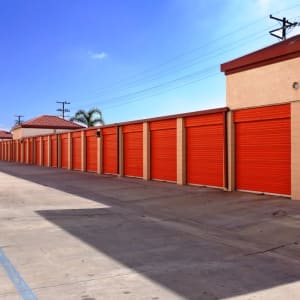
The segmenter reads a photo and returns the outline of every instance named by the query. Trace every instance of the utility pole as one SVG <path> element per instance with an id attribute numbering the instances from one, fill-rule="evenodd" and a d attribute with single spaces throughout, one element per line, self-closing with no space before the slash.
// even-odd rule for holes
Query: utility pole
<path id="1" fill-rule="evenodd" d="M 62 105 L 62 108 L 57 109 L 57 111 L 62 112 L 62 115 L 61 115 L 64 120 L 65 118 L 65 112 L 70 112 L 70 110 L 65 108 L 65 104 L 66 105 L 70 104 L 70 102 L 64 101 L 56 101 L 56 103 L 58 103 Z"/>
<path id="2" fill-rule="evenodd" d="M 25 117 L 22 115 L 16 115 L 15 117 L 18 119 L 14 122 L 16 122 L 16 125 L 20 125 L 22 122 L 21 118 Z"/>
<path id="3" fill-rule="evenodd" d="M 296 22 L 290 23 L 285 17 L 282 19 L 275 17 L 274 18 L 271 14 L 270 17 L 269 15 L 270 19 L 273 19 L 282 23 L 282 26 L 276 29 L 269 31 L 270 35 L 271 35 L 280 39 L 281 40 L 286 40 L 287 29 L 294 27 L 300 24 Z M 274 33 L 277 31 L 278 31 L 281 30 L 281 35 L 278 35 Z"/>

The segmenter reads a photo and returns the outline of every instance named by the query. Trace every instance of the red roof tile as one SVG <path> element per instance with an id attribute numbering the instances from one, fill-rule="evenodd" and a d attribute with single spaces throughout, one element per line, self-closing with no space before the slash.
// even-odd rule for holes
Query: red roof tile
<path id="1" fill-rule="evenodd" d="M 8 132 L 4 131 L 0 131 L 0 139 L 12 139 L 12 134 Z"/>
<path id="2" fill-rule="evenodd" d="M 221 64 L 221 71 L 227 75 L 259 67 L 290 59 L 300 57 L 300 34 L 283 41 L 270 46 L 251 53 L 241 57 L 225 63 Z"/>
<path id="3" fill-rule="evenodd" d="M 58 129 L 79 129 L 84 127 L 75 123 L 61 118 L 56 116 L 47 115 L 44 115 L 40 116 L 24 122 L 14 128 L 37 128 Z"/>

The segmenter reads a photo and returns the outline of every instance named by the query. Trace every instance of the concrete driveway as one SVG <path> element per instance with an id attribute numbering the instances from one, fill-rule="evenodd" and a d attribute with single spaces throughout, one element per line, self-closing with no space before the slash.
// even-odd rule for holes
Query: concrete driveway
<path id="1" fill-rule="evenodd" d="M 202 187 L 182 186 L 159 182 L 147 182 L 137 179 L 108 176 L 0 162 L 0 299 L 78 299 L 83 300 L 106 299 L 147 299 L 151 300 L 178 299 L 298 299 L 300 294 L 300 202 L 278 197 L 243 193 L 230 193 Z"/>

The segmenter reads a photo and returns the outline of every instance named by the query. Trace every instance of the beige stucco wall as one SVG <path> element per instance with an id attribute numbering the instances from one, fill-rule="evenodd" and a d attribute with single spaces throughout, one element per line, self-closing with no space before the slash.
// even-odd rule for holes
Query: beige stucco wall
<path id="1" fill-rule="evenodd" d="M 59 133 L 68 131 L 70 130 L 62 129 L 48 129 L 30 128 L 18 128 L 12 131 L 13 137 L 13 139 L 17 139 L 25 137 L 34 136 L 44 135 L 48 134 Z"/>
<path id="2" fill-rule="evenodd" d="M 296 58 L 281 62 L 233 74 L 226 76 L 227 86 L 226 92 L 227 106 L 231 109 L 233 109 L 266 105 L 278 103 L 284 103 L 297 100 L 300 100 L 300 88 L 296 90 L 292 88 L 293 82 L 300 82 L 300 58 Z"/>
<path id="3" fill-rule="evenodd" d="M 226 123 L 227 129 L 227 165 L 228 187 L 228 191 L 234 191 L 235 189 L 235 128 L 233 118 L 233 112 L 228 110 L 227 115 L 227 125 Z"/>
<path id="4" fill-rule="evenodd" d="M 184 123 L 184 119 L 182 118 L 177 118 L 177 184 L 181 185 L 186 184 L 186 139 Z"/>
<path id="5" fill-rule="evenodd" d="M 143 178 L 144 180 L 148 180 L 151 178 L 150 159 L 150 131 L 149 124 L 148 122 L 144 122 L 143 125 Z"/>
<path id="6" fill-rule="evenodd" d="M 292 199 L 296 200 L 300 200 L 300 101 L 298 101 L 291 104 L 291 186 L 291 193 Z"/>

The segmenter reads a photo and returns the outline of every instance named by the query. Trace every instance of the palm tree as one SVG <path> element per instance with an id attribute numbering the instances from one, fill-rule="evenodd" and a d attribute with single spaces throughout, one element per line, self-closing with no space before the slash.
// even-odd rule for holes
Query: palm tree
<path id="1" fill-rule="evenodd" d="M 103 119 L 101 110 L 94 108 L 95 109 L 90 109 L 90 110 L 86 112 L 85 110 L 78 110 L 75 115 L 74 117 L 70 118 L 70 121 L 73 121 L 78 122 L 89 127 L 93 127 L 99 125 L 104 125 L 104 121 Z"/>

